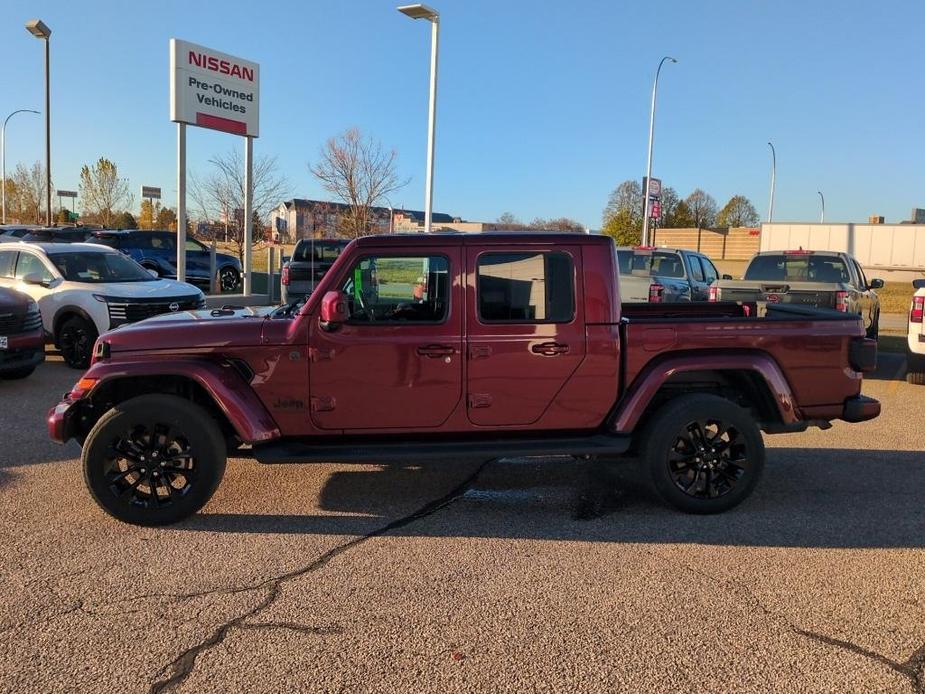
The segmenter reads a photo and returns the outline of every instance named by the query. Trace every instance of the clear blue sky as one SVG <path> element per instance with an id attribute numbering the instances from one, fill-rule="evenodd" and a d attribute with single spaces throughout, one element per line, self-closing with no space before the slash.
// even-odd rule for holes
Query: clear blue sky
<path id="1" fill-rule="evenodd" d="M 567 215 L 597 229 L 609 192 L 622 180 L 644 174 L 650 88 L 660 56 L 671 53 L 681 62 L 664 68 L 660 85 L 654 172 L 683 195 L 700 185 L 722 203 L 736 192 L 749 196 L 764 219 L 767 210 L 770 170 L 769 138 L 778 152 L 777 220 L 816 220 L 819 214 L 818 189 L 826 193 L 827 221 L 862 221 L 875 212 L 894 222 L 908 217 L 911 207 L 925 205 L 925 83 L 921 44 L 925 3 L 915 0 L 877 5 L 867 1 L 663 1 L 659 2 L 430 0 L 442 16 L 435 195 L 435 210 L 488 221 L 509 210 L 523 219 Z M 396 0 L 307 0 L 300 2 L 118 2 L 114 0 L 4 0 L 0 6 L 0 117 L 19 107 L 43 108 L 42 45 L 22 28 L 27 18 L 40 17 L 52 28 L 53 170 L 56 187 L 76 189 L 80 165 L 104 155 L 116 161 L 136 195 L 140 184 L 163 186 L 167 204 L 175 203 L 175 127 L 168 119 L 168 38 L 182 38 L 261 63 L 261 134 L 254 151 L 276 155 L 297 196 L 323 196 L 306 169 L 325 139 L 354 124 L 399 151 L 399 171 L 413 180 L 392 202 L 419 210 L 423 205 L 429 41 L 428 26 L 395 12 Z M 18 114 L 8 127 L 7 167 L 43 158 L 43 120 Z M 194 128 L 189 130 L 189 168 L 202 171 L 210 154 L 243 145 L 241 139 Z"/>

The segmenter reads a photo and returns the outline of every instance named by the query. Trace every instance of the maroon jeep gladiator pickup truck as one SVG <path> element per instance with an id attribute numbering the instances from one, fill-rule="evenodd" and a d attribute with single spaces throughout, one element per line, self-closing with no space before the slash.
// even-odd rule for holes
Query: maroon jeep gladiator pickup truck
<path id="1" fill-rule="evenodd" d="M 307 301 L 264 311 L 224 309 L 173 313 L 118 328 L 99 337 L 90 369 L 48 416 L 49 435 L 60 443 L 75 437 L 81 444 L 86 484 L 97 503 L 117 519 L 146 526 L 172 523 L 195 513 L 208 501 L 222 478 L 229 450 L 265 463 L 419 460 L 450 456 L 572 455 L 606 458 L 626 453 L 638 458 L 644 478 L 665 501 L 686 512 L 713 513 L 733 507 L 752 491 L 765 465 L 762 432 L 796 432 L 838 419 L 856 423 L 879 415 L 879 402 L 861 395 L 862 373 L 876 366 L 876 342 L 866 339 L 859 317 L 825 309 L 775 305 L 759 318 L 754 305 L 733 303 L 620 305 L 615 245 L 608 237 L 550 233 L 438 234 L 364 237 L 349 244 Z"/>

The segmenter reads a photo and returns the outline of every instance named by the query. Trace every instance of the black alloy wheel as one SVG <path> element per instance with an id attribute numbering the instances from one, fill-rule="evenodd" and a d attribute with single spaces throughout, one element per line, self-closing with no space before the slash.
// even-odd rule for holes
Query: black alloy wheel
<path id="1" fill-rule="evenodd" d="M 216 421 L 207 411 L 187 400 L 171 395 L 154 394 L 139 396 L 118 404 L 101 417 L 87 436 L 82 452 L 85 481 L 97 504 L 109 514 L 122 521 L 138 525 L 157 526 L 177 522 L 197 512 L 211 497 L 223 477 L 226 461 L 225 440 Z"/>
<path id="2" fill-rule="evenodd" d="M 59 328 L 56 343 L 67 365 L 73 368 L 83 369 L 89 366 L 92 355 L 93 346 L 98 336 L 98 333 L 93 323 L 79 316 L 72 316 L 64 321 Z"/>
<path id="3" fill-rule="evenodd" d="M 692 513 L 717 513 L 733 507 L 742 501 L 752 492 L 763 471 L 765 459 L 764 443 L 753 413 L 729 400 L 715 395 L 697 394 L 680 396 L 669 401 L 653 414 L 642 436 L 641 459 L 644 474 L 656 492 L 663 500 L 681 510 Z"/>
<path id="4" fill-rule="evenodd" d="M 221 292 L 232 292 L 236 290 L 240 283 L 240 274 L 233 267 L 225 267 L 220 270 L 219 275 L 219 286 Z"/>

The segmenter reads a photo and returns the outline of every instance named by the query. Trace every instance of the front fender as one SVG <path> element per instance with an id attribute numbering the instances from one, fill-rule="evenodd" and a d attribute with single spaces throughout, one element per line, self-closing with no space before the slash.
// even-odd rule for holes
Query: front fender
<path id="1" fill-rule="evenodd" d="M 246 443 L 266 442 L 281 437 L 281 432 L 256 393 L 233 366 L 203 359 L 176 357 L 171 357 L 169 361 L 152 361 L 148 359 L 136 361 L 100 361 L 93 363 L 84 375 L 84 379 L 99 379 L 90 392 L 90 396 L 101 388 L 118 380 L 148 377 L 175 377 L 192 381 L 201 387 L 225 416 L 241 440 Z"/>
<path id="2" fill-rule="evenodd" d="M 737 372 L 754 372 L 762 378 L 772 396 L 783 425 L 793 425 L 802 419 L 790 386 L 776 362 L 768 354 L 757 352 L 742 354 L 689 354 L 670 357 L 646 366 L 633 382 L 608 419 L 607 425 L 609 430 L 616 433 L 627 433 L 635 430 L 642 415 L 664 383 L 675 374 L 694 371 Z"/>

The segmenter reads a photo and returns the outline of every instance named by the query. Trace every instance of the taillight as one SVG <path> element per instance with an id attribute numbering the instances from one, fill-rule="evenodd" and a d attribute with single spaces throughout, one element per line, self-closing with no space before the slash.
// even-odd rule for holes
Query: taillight
<path id="1" fill-rule="evenodd" d="M 835 310 L 843 312 L 848 312 L 848 291 L 836 291 L 835 294 Z"/>
<path id="2" fill-rule="evenodd" d="M 658 303 L 662 302 L 664 287 L 663 285 L 656 283 L 652 283 L 649 287 L 649 303 Z"/>
<path id="3" fill-rule="evenodd" d="M 290 269 L 288 265 L 284 265 L 282 269 L 281 274 L 281 285 L 289 286 L 290 280 L 289 273 L 290 275 Z"/>
<path id="4" fill-rule="evenodd" d="M 714 286 L 709 286 L 709 293 L 708 300 L 711 302 L 715 302 L 719 301 L 720 292 L 718 287 Z"/>
<path id="5" fill-rule="evenodd" d="M 913 296 L 910 312 L 910 322 L 917 323 L 923 323 L 923 315 L 925 315 L 925 296 Z"/>

